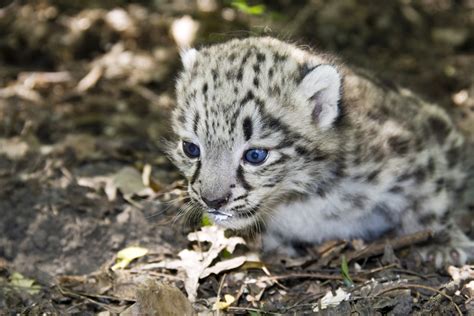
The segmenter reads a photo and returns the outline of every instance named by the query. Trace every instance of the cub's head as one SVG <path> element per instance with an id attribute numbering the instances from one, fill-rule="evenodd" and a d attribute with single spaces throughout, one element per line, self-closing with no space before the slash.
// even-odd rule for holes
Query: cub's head
<path id="1" fill-rule="evenodd" d="M 250 38 L 242 40 L 235 40 L 198 51 L 193 49 L 181 53 L 184 69 L 177 82 L 177 106 L 173 113 L 173 128 L 177 138 L 170 150 L 170 156 L 188 180 L 188 192 L 193 204 L 206 211 L 217 224 L 231 228 L 243 228 L 266 216 L 271 217 L 272 208 L 285 201 L 290 196 L 303 196 L 308 193 L 321 192 L 332 180 L 334 174 L 340 166 L 336 158 L 339 146 L 334 136 L 340 114 L 341 76 L 336 67 L 323 57 L 311 54 L 288 44 L 269 38 Z"/>

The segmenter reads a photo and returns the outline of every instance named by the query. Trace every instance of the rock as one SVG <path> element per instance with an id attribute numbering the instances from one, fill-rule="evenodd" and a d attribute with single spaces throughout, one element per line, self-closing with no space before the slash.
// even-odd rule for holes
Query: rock
<path id="1" fill-rule="evenodd" d="M 193 308 L 184 294 L 178 288 L 162 283 L 160 283 L 150 280 L 139 287 L 136 294 L 137 298 L 136 303 L 120 314 L 122 316 L 150 315 L 169 316 L 174 316 L 195 315 Z"/>

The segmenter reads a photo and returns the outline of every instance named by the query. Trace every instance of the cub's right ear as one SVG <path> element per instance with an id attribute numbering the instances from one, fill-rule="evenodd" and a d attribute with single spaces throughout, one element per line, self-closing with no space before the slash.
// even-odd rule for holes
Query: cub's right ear
<path id="1" fill-rule="evenodd" d="M 192 68 L 196 61 L 198 55 L 198 51 L 196 49 L 192 48 L 190 49 L 186 49 L 181 51 L 180 54 L 181 59 L 185 70 L 189 70 Z"/>

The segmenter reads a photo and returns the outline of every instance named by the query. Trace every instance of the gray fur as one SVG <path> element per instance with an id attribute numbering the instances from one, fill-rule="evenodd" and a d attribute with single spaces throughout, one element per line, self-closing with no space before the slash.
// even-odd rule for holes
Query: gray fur
<path id="1" fill-rule="evenodd" d="M 386 85 L 337 62 L 331 56 L 305 51 L 272 38 L 251 38 L 236 40 L 183 54 L 186 66 L 177 82 L 177 107 L 173 114 L 173 127 L 178 139 L 169 153 L 189 181 L 189 193 L 195 204 L 207 209 L 200 196 L 219 198 L 231 192 L 229 203 L 218 210 L 209 210 L 215 221 L 222 226 L 239 229 L 263 222 L 267 228 L 264 239 L 266 249 L 270 250 L 290 241 L 317 243 L 333 238 L 374 238 L 389 230 L 408 233 L 428 228 L 440 233 L 453 222 L 447 211 L 456 208 L 454 196 L 465 187 L 466 169 L 457 157 L 463 149 L 464 141 L 445 111 L 418 98 L 408 90 Z M 460 252 L 459 261 L 465 261 L 473 255 L 473 243 L 453 231 L 453 242 L 446 247 Z M 265 148 L 269 150 L 268 159 L 258 167 L 243 161 L 242 156 L 248 148 Z M 181 140 L 196 143 L 201 148 L 201 158 L 189 159 L 182 151 Z M 421 252 L 426 259 L 430 249 Z"/>

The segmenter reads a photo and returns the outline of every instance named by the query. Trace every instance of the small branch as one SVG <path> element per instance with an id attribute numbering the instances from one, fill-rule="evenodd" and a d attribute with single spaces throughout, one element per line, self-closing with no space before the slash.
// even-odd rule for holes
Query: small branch
<path id="1" fill-rule="evenodd" d="M 216 305 L 220 300 L 221 292 L 227 275 L 225 272 L 221 279 L 217 293 Z M 216 312 L 217 316 L 220 316 L 220 309 L 218 308 Z"/>
<path id="2" fill-rule="evenodd" d="M 270 276 L 266 277 L 262 277 L 262 279 L 275 280 L 291 279 L 296 278 L 309 278 L 325 280 L 342 280 L 345 278 L 341 275 L 335 274 L 313 273 L 297 273 L 293 274 L 285 275 Z M 355 276 L 351 276 L 351 277 L 354 281 L 363 282 L 367 281 L 367 279 Z"/>
<path id="3" fill-rule="evenodd" d="M 386 240 L 378 242 L 371 244 L 359 251 L 354 251 L 350 253 L 346 256 L 348 262 L 380 255 L 384 253 L 385 246 L 388 242 L 394 250 L 396 250 L 427 241 L 432 237 L 432 232 L 428 230 L 412 234 L 401 236 L 391 240 Z"/>
<path id="4" fill-rule="evenodd" d="M 270 312 L 265 311 L 260 309 L 244 307 L 235 307 L 231 306 L 226 309 L 229 311 L 241 311 L 254 312 L 259 314 L 274 315 L 282 315 L 282 314 Z"/>

